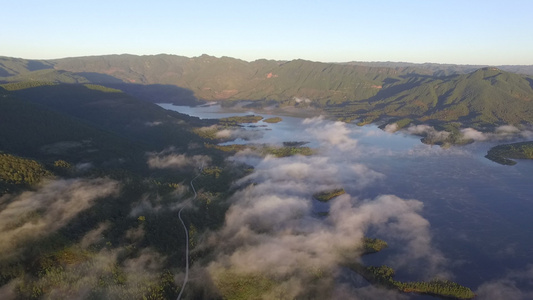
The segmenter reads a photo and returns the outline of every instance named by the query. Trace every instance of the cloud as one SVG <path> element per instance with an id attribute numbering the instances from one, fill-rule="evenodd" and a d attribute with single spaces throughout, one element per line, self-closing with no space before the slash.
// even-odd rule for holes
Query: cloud
<path id="1" fill-rule="evenodd" d="M 313 193 L 345 186 L 355 192 L 371 185 L 382 179 L 384 175 L 371 169 L 365 165 L 354 161 L 351 155 L 349 159 L 335 155 L 352 153 L 356 141 L 349 137 L 349 130 L 337 123 L 317 118 L 305 121 L 316 135 L 324 138 L 324 144 L 328 143 L 320 128 L 331 134 L 336 131 L 337 136 L 333 140 L 337 147 L 335 151 L 324 151 L 319 155 L 309 157 L 299 156 L 284 158 L 267 157 L 257 162 L 253 173 L 235 183 L 243 187 L 230 198 L 231 205 L 227 212 L 223 228 L 210 234 L 202 245 L 198 245 L 197 251 L 207 248 L 214 250 L 215 259 L 209 263 L 206 269 L 215 284 L 230 273 L 242 276 L 265 276 L 275 283 L 270 290 L 265 290 L 265 295 L 285 294 L 294 297 L 307 297 L 320 295 L 324 298 L 330 298 L 335 294 L 343 291 L 334 280 L 340 273 L 345 264 L 359 259 L 363 238 L 371 229 L 384 237 L 398 241 L 405 245 L 399 249 L 400 255 L 391 258 L 391 265 L 400 267 L 415 262 L 423 261 L 430 276 L 444 274 L 445 260 L 439 252 L 431 246 L 430 223 L 420 215 L 423 205 L 418 200 L 405 200 L 392 195 L 385 195 L 372 199 L 361 200 L 349 194 L 338 196 L 326 204 L 329 208 L 329 216 L 317 217 L 315 205 L 317 201 L 312 198 Z M 373 292 L 373 288 L 357 290 L 362 299 L 369 299 L 365 295 Z M 233 160 L 245 160 L 246 155 L 242 152 Z M 356 293 L 351 299 L 359 299 Z"/>
<path id="2" fill-rule="evenodd" d="M 6 255 L 15 249 L 22 247 L 26 242 L 58 230 L 82 211 L 90 207 L 96 199 L 117 195 L 119 188 L 118 182 L 109 179 L 98 178 L 94 179 L 65 179 L 50 181 L 42 185 L 35 191 L 28 191 L 18 195 L 6 195 L 1 198 L 2 208 L 0 212 L 0 252 Z"/>
<path id="3" fill-rule="evenodd" d="M 387 124 L 384 129 L 385 132 L 392 133 L 396 132 L 399 129 L 397 123 L 393 123 L 391 124 Z"/>
<path id="4" fill-rule="evenodd" d="M 241 128 L 237 128 L 233 129 L 224 129 L 216 132 L 215 136 L 219 139 L 228 140 L 234 140 L 239 138 L 245 140 L 249 140 L 260 139 L 264 134 L 264 132 L 259 130 L 248 130 Z"/>
<path id="5" fill-rule="evenodd" d="M 296 103 L 305 103 L 307 104 L 312 102 L 313 101 L 307 98 L 303 98 L 295 97 L 293 98 Z"/>
<path id="6" fill-rule="evenodd" d="M 94 229 L 90 231 L 82 238 L 80 242 L 80 246 L 83 248 L 87 248 L 92 245 L 95 244 L 102 242 L 104 240 L 103 233 L 103 232 L 109 228 L 110 224 L 109 222 L 104 222 L 106 223 L 100 223 L 97 228 Z"/>
<path id="7" fill-rule="evenodd" d="M 357 140 L 350 138 L 351 130 L 346 123 L 338 121 L 334 122 L 328 121 L 321 116 L 319 117 L 309 118 L 304 120 L 302 124 L 310 126 L 305 130 L 309 133 L 315 136 L 321 144 L 323 146 L 329 147 L 333 146 L 343 151 L 354 149 L 357 145 Z"/>
<path id="8" fill-rule="evenodd" d="M 464 128 L 466 129 L 461 129 L 460 131 L 462 135 L 462 138 L 467 140 L 482 141 L 488 139 L 488 136 L 485 134 L 479 131 L 472 128 Z"/>
<path id="9" fill-rule="evenodd" d="M 476 292 L 479 299 L 500 300 L 513 299 L 520 300 L 533 299 L 533 265 L 529 265 L 524 271 L 512 271 L 502 278 L 487 282 L 480 285 Z"/>
<path id="10" fill-rule="evenodd" d="M 62 266 L 61 270 L 51 270 L 39 278 L 34 284 L 44 292 L 43 298 L 50 299 L 84 299 L 91 298 L 112 299 L 135 298 L 149 293 L 150 289 L 155 290 L 155 286 L 159 284 L 159 278 L 162 273 L 165 258 L 150 248 L 145 248 L 135 257 L 126 259 L 122 261 L 118 259 L 122 249 L 104 249 L 75 264 L 69 264 Z M 78 251 L 74 246 L 70 251 Z"/>
<path id="11" fill-rule="evenodd" d="M 170 148 L 159 152 L 153 152 L 147 153 L 148 158 L 147 163 L 150 168 L 159 169 L 163 169 L 167 168 L 174 169 L 179 169 L 189 167 L 198 167 L 207 166 L 211 162 L 211 158 L 206 155 L 199 155 L 189 156 L 184 154 L 174 153 L 174 148 Z"/>
<path id="12" fill-rule="evenodd" d="M 480 141 L 493 140 L 499 141 L 500 140 L 508 140 L 520 138 L 524 138 L 528 139 L 533 137 L 533 132 L 530 128 L 524 127 L 520 129 L 512 125 L 503 125 L 496 128 L 494 132 L 490 132 L 484 133 L 472 128 L 466 128 L 460 130 L 463 139 L 468 140 Z"/>
<path id="13" fill-rule="evenodd" d="M 147 122 L 149 121 L 145 122 L 145 125 L 149 127 L 159 126 L 160 125 L 164 123 L 160 121 Z"/>
<path id="14" fill-rule="evenodd" d="M 421 135 L 426 137 L 426 139 L 434 143 L 439 142 L 444 142 L 450 135 L 450 133 L 446 131 L 439 131 L 434 128 L 434 127 L 427 125 L 410 125 L 406 130 L 408 133 L 416 135 Z"/>

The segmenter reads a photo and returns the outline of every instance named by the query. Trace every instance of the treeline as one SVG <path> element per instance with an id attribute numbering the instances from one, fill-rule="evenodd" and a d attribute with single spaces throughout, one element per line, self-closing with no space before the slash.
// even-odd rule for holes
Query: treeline
<path id="1" fill-rule="evenodd" d="M 491 160 L 500 164 L 507 165 L 514 165 L 517 163 L 509 158 L 518 159 L 533 159 L 533 141 L 528 142 L 523 142 L 510 144 L 500 145 L 494 147 L 490 149 L 485 157 Z"/>
<path id="2" fill-rule="evenodd" d="M 249 115 L 245 116 L 236 116 L 224 118 L 219 119 L 219 123 L 222 125 L 227 126 L 234 126 L 245 123 L 256 123 L 262 120 L 264 118 L 261 116 L 252 115 Z"/>
<path id="3" fill-rule="evenodd" d="M 472 290 L 457 283 L 446 280 L 439 280 L 412 282 L 404 282 L 398 281 L 393 278 L 395 273 L 393 269 L 385 265 L 377 267 L 373 266 L 364 266 L 360 264 L 352 264 L 351 268 L 357 272 L 370 282 L 374 284 L 378 284 L 391 289 L 395 289 L 407 293 L 417 293 L 457 299 L 471 299 L 475 297 L 475 295 Z"/>
<path id="4" fill-rule="evenodd" d="M 36 161 L 15 156 L 8 154 L 0 154 L 0 184 L 4 183 L 13 184 L 23 184 L 30 185 L 39 182 L 42 178 L 53 175 L 43 165 Z"/>

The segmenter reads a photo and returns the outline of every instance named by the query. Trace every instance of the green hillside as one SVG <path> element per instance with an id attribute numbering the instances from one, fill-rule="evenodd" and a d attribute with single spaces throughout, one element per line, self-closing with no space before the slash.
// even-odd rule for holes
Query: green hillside
<path id="1" fill-rule="evenodd" d="M 175 299 L 180 290 L 175 276 L 183 272 L 186 238 L 175 207 L 192 198 L 193 193 L 188 187 L 191 179 L 196 176 L 197 198 L 182 216 L 191 232 L 191 243 L 207 230 L 214 230 L 223 224 L 231 182 L 244 175 L 247 169 L 225 161 L 226 153 L 205 146 L 202 138 L 193 133 L 193 129 L 208 126 L 212 123 L 165 110 L 154 104 L 134 98 L 117 90 L 93 84 L 68 84 L 26 81 L 17 83 L 16 89 L 11 82 L 0 86 L 0 195 L 1 200 L 0 286 L 14 298 L 27 299 L 56 298 L 60 292 L 76 298 L 119 299 Z M 197 160 L 206 162 L 216 174 L 198 172 Z M 172 168 L 173 159 L 179 159 L 179 168 Z M 160 161 L 159 165 L 149 165 L 152 158 Z M 149 263 L 148 270 L 144 263 L 136 264 L 146 258 Z M 170 163 L 170 168 L 160 165 Z"/>
<path id="2" fill-rule="evenodd" d="M 445 124 L 451 122 L 459 122 L 466 127 L 472 126 L 483 130 L 494 125 L 533 123 L 533 78 L 505 72 L 495 68 L 483 68 L 472 73 L 435 79 L 423 76 L 413 76 L 384 86 L 381 92 L 365 101 L 357 102 L 347 102 L 337 106 L 328 108 L 331 114 L 347 119 L 360 118 L 369 122 L 381 119 L 398 120 L 406 118 L 422 123 Z"/>
<path id="3" fill-rule="evenodd" d="M 529 124 L 533 122 L 533 77 L 504 71 L 498 68 L 461 65 L 417 64 L 384 62 L 360 63 L 324 63 L 301 60 L 285 61 L 260 60 L 249 62 L 228 57 L 219 58 L 206 55 L 191 58 L 163 54 L 150 56 L 116 55 L 69 58 L 41 62 L 0 57 L 3 87 L 12 90 L 62 83 L 79 84 L 91 83 L 115 88 L 142 100 L 156 103 L 169 102 L 180 104 L 194 104 L 197 99 L 207 101 L 221 101 L 225 105 L 230 105 L 234 101 L 255 101 L 249 106 L 258 108 L 274 105 L 281 107 L 312 107 L 326 112 L 332 116 L 345 121 L 357 120 L 361 125 L 372 122 L 393 123 L 401 120 L 403 126 L 413 122 L 442 126 L 454 122 L 464 127 L 472 126 L 480 130 L 489 130 L 498 124 Z M 503 66 L 508 70 L 525 73 L 529 70 L 528 66 Z M 41 92 L 53 92 L 54 88 L 41 86 Z"/>

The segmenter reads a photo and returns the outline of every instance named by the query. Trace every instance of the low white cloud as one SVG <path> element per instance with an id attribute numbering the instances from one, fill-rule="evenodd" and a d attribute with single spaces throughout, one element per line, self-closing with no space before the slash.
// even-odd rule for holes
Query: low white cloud
<path id="1" fill-rule="evenodd" d="M 437 142 L 442 142 L 446 140 L 450 135 L 450 133 L 446 131 L 439 131 L 434 128 L 434 127 L 427 125 L 410 125 L 406 130 L 408 133 L 416 135 L 420 135 L 424 136 L 430 141 L 434 143 Z"/>
<path id="2" fill-rule="evenodd" d="M 313 101 L 307 98 L 293 97 L 295 98 L 293 98 L 296 103 L 305 103 L 307 104 L 312 102 Z"/>
<path id="3" fill-rule="evenodd" d="M 258 130 L 248 130 L 241 128 L 234 128 L 232 129 L 224 129 L 216 132 L 215 136 L 219 139 L 226 140 L 234 140 L 239 138 L 245 140 L 251 140 L 258 139 L 262 137 L 264 133 L 262 131 Z"/>
<path id="4" fill-rule="evenodd" d="M 208 155 L 198 155 L 190 156 L 183 154 L 175 153 L 173 148 L 169 148 L 160 152 L 153 152 L 147 153 L 148 158 L 147 163 L 150 168 L 159 169 L 163 169 L 167 168 L 174 169 L 178 169 L 188 167 L 195 167 L 199 168 L 203 166 L 206 166 L 210 163 L 211 159 Z"/>
<path id="5" fill-rule="evenodd" d="M 393 133 L 397 131 L 399 129 L 397 123 L 393 123 L 391 124 L 387 124 L 384 129 L 384 131 L 391 133 Z"/>
<path id="6" fill-rule="evenodd" d="M 529 265 L 525 270 L 519 271 L 514 271 L 510 272 L 501 278 L 484 283 L 476 290 L 477 297 L 481 299 L 500 300 L 505 300 L 509 299 L 524 300 L 533 299 L 533 265 Z"/>
<path id="7" fill-rule="evenodd" d="M 24 246 L 27 242 L 46 234 L 52 233 L 63 226 L 82 211 L 90 207 L 96 199 L 117 195 L 119 188 L 118 182 L 102 178 L 95 179 L 65 179 L 46 182 L 35 191 L 28 191 L 16 196 L 6 195 L 0 199 L 3 208 L 0 212 L 0 252 L 7 256 L 13 250 Z"/>
<path id="8" fill-rule="evenodd" d="M 533 138 L 533 131 L 526 127 L 519 128 L 515 126 L 511 125 L 503 125 L 498 127 L 492 132 L 481 132 L 477 130 L 472 128 L 468 128 L 462 129 L 460 131 L 462 135 L 463 139 L 468 140 L 480 141 L 493 140 L 497 141 L 504 140 L 510 140 L 520 138 Z"/>
<path id="9" fill-rule="evenodd" d="M 304 119 L 303 124 L 309 126 L 306 131 L 316 137 L 323 147 L 336 147 L 343 151 L 356 149 L 357 144 L 357 140 L 350 137 L 351 130 L 346 123 L 338 121 L 334 122 L 326 120 L 321 116 L 319 117 Z"/>
<path id="10" fill-rule="evenodd" d="M 145 125 L 149 127 L 159 126 L 160 125 L 164 123 L 160 121 L 154 121 L 152 122 L 145 122 Z"/>
<path id="11" fill-rule="evenodd" d="M 338 146 L 336 151 L 324 151 L 317 155 L 308 157 L 302 156 L 279 158 L 268 156 L 256 162 L 254 172 L 235 183 L 243 187 L 230 198 L 232 204 L 226 214 L 224 228 L 210 234 L 205 243 L 198 246 L 199 251 L 206 247 L 214 250 L 215 258 L 206 268 L 214 283 L 229 272 L 246 276 L 262 275 L 275 281 L 275 287 L 264 292 L 266 296 L 280 291 L 293 297 L 307 297 L 321 295 L 324 299 L 346 292 L 334 279 L 346 263 L 359 260 L 363 237 L 371 229 L 392 240 L 399 240 L 404 246 L 390 262 L 393 266 L 402 267 L 414 262 L 424 262 L 429 276 L 447 274 L 444 270 L 445 258 L 432 246 L 429 222 L 421 216 L 422 203 L 416 200 L 405 200 L 392 195 L 380 196 L 374 199 L 361 200 L 349 194 L 339 196 L 329 201 L 329 215 L 322 218 L 317 218 L 312 195 L 317 192 L 344 187 L 356 192 L 383 179 L 384 175 L 371 169 L 365 165 L 354 161 L 353 155 L 348 159 L 338 158 L 337 153 L 350 153 L 357 142 L 350 137 L 349 130 L 338 123 L 317 118 L 305 120 L 313 133 L 322 138 L 321 128 L 331 134 L 335 129 L 341 138 L 334 138 Z M 351 299 L 371 299 L 370 294 L 381 295 L 372 288 L 356 289 Z M 246 160 L 246 153 L 241 153 L 233 160 Z M 387 293 L 394 298 L 402 296 L 392 293 Z M 282 278 L 291 278 L 290 282 Z"/>

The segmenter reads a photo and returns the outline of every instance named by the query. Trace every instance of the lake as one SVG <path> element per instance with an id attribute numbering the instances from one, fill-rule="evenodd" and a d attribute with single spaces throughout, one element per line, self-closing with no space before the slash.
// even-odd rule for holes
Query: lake
<path id="1" fill-rule="evenodd" d="M 533 264 L 533 186 L 531 178 L 533 174 L 533 160 L 519 160 L 516 166 L 503 166 L 483 158 L 489 148 L 495 145 L 508 142 L 492 141 L 476 142 L 468 145 L 445 148 L 422 144 L 419 137 L 400 132 L 387 133 L 373 125 L 359 127 L 354 124 L 340 124 L 326 120 L 316 120 L 310 123 L 296 117 L 282 116 L 283 122 L 270 124 L 261 121 L 256 124 L 245 124 L 243 130 L 253 132 L 244 139 L 236 139 L 236 143 L 263 143 L 280 144 L 285 141 L 306 141 L 308 146 L 319 149 L 333 161 L 341 163 L 355 163 L 363 165 L 372 172 L 384 175 L 364 186 L 347 179 L 343 184 L 348 194 L 363 199 L 371 199 L 384 194 L 392 194 L 404 199 L 415 199 L 423 203 L 423 209 L 419 214 L 430 223 L 431 244 L 446 260 L 446 270 L 453 280 L 476 291 L 482 285 L 497 282 L 510 282 L 519 291 L 532 291 L 532 279 L 517 274 L 527 274 Z M 218 118 L 239 115 L 257 114 L 266 118 L 278 116 L 260 113 L 224 111 L 220 106 L 189 107 L 160 104 L 164 108 L 203 118 Z M 350 155 L 338 150 L 343 155 L 335 157 L 333 150 L 326 146 L 328 141 L 337 142 L 334 135 L 322 136 L 316 131 L 322 128 L 331 129 L 333 133 L 343 131 L 344 137 L 356 142 Z M 401 241 L 389 240 L 389 249 L 380 253 L 363 257 L 365 263 L 377 265 L 390 261 L 403 246 Z M 418 280 L 423 266 L 413 264 L 406 268 L 397 269 L 397 280 Z M 379 230 L 369 231 L 379 237 Z M 410 296 L 418 299 L 422 296 Z"/>

